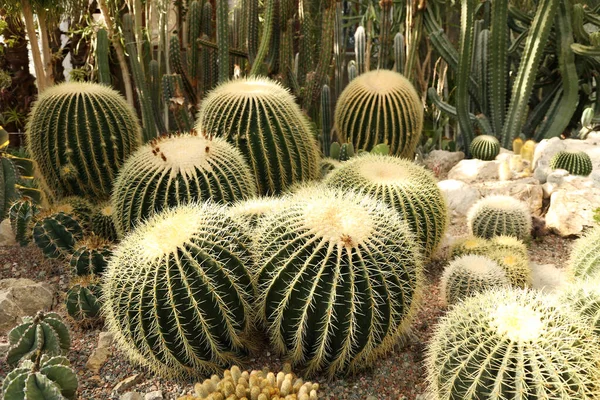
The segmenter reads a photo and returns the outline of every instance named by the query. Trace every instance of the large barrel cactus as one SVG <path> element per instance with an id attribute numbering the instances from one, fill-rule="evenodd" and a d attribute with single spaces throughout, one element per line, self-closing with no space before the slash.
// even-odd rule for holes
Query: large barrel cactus
<path id="1" fill-rule="evenodd" d="M 250 239 L 228 215 L 223 207 L 209 203 L 178 206 L 155 215 L 124 238 L 113 254 L 103 278 L 103 308 L 109 330 L 114 333 L 120 347 L 131 360 L 146 366 L 162 376 L 200 375 L 240 361 L 246 353 L 246 336 L 251 320 L 250 305 L 254 298 L 254 287 L 247 266 L 252 266 L 252 258 L 249 252 Z"/>
<path id="2" fill-rule="evenodd" d="M 428 350 L 427 363 L 427 378 L 432 396 L 435 400 L 527 399 L 531 400 L 552 399 L 597 399 L 600 385 L 600 346 L 590 327 L 574 312 L 560 304 L 553 296 L 532 291 L 500 289 L 491 290 L 457 304 L 437 325 Z"/>
<path id="3" fill-rule="evenodd" d="M 275 194 L 280 193 L 292 184 L 318 178 L 320 176 L 319 153 L 316 140 L 310 127 L 308 120 L 302 113 L 291 94 L 279 84 L 266 78 L 250 78 L 231 81 L 219 86 L 209 93 L 202 103 L 196 128 L 208 135 L 222 137 L 240 149 L 253 170 L 258 188 L 260 194 Z"/>
<path id="4" fill-rule="evenodd" d="M 489 239 L 495 236 L 511 236 L 524 241 L 530 237 L 531 225 L 531 216 L 529 208 L 525 203 L 510 196 L 494 195 L 483 198 L 472 206 L 467 215 L 467 223 L 472 234 L 479 237 Z"/>
<path id="5" fill-rule="evenodd" d="M 129 158 L 119 173 L 111 199 L 113 207 L 113 217 L 118 233 L 122 235 L 130 231 L 139 222 L 168 207 L 204 200 L 211 200 L 228 203 L 249 198 L 257 193 L 252 173 L 239 151 L 221 138 L 209 139 L 192 131 L 191 133 L 164 136 L 154 140 L 142 147 Z"/>
<path id="6" fill-rule="evenodd" d="M 258 313 L 267 328 L 273 346 L 288 357 L 292 363 L 306 365 L 306 375 L 325 369 L 330 377 L 340 373 L 348 373 L 370 365 L 405 332 L 417 307 L 422 283 L 422 259 L 414 235 L 406 223 L 387 206 L 364 195 L 327 188 L 316 187 L 302 189 L 288 199 L 286 206 L 264 216 L 255 232 L 255 255 L 259 263 L 257 277 L 259 294 Z"/>
<path id="7" fill-rule="evenodd" d="M 597 226 L 575 241 L 570 256 L 568 272 L 570 276 L 573 280 L 584 278 L 600 278 L 600 226 Z"/>
<path id="8" fill-rule="evenodd" d="M 352 142 L 357 148 L 369 151 L 379 143 L 385 143 L 389 146 L 391 154 L 412 160 L 420 137 L 423 125 L 423 106 L 415 89 L 410 82 L 401 74 L 388 70 L 375 70 L 360 75 L 349 83 L 339 96 L 334 115 L 334 122 L 335 128 L 342 142 Z"/>
<path id="9" fill-rule="evenodd" d="M 595 334 L 600 338 L 600 278 L 595 278 L 578 281 L 567 286 L 558 294 L 560 302 L 569 306 L 575 311 L 579 313 L 584 320 L 588 322 L 593 329 Z"/>
<path id="10" fill-rule="evenodd" d="M 90 83 L 75 82 L 57 85 L 44 91 L 33 106 L 27 125 L 27 140 L 29 152 L 35 161 L 47 187 L 59 197 L 77 195 L 96 200 L 108 199 L 118 170 L 126 158 L 141 144 L 141 130 L 135 112 L 117 92 L 106 86 Z"/>
<path id="11" fill-rule="evenodd" d="M 325 185 L 341 188 L 345 190 L 355 190 L 369 195 L 386 203 L 398 212 L 402 218 L 408 221 L 410 227 L 416 235 L 422 247 L 425 257 L 429 257 L 435 250 L 443 238 L 447 225 L 448 218 L 446 202 L 432 174 L 423 168 L 409 161 L 394 157 L 369 154 L 346 161 L 343 165 L 329 173 L 325 180 Z"/>

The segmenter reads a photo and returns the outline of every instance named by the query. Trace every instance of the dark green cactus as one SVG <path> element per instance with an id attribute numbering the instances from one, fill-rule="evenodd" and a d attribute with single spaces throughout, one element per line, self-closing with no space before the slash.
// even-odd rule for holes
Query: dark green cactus
<path id="1" fill-rule="evenodd" d="M 88 237 L 83 241 L 77 243 L 71 256 L 69 262 L 73 275 L 80 276 L 94 275 L 101 276 L 105 270 L 109 259 L 112 254 L 112 249 L 110 245 L 101 238 L 92 235 Z"/>
<path id="2" fill-rule="evenodd" d="M 18 173 L 17 169 L 13 162 L 8 158 L 0 155 L 0 217 L 3 219 L 7 214 L 11 204 L 19 198 L 19 194 L 17 189 Z"/>
<path id="3" fill-rule="evenodd" d="M 202 9 L 201 1 L 195 0 L 190 3 L 188 13 L 189 28 L 188 32 L 189 36 L 189 40 L 188 40 L 190 48 L 188 59 L 188 66 L 191 83 L 194 92 L 197 93 L 201 74 L 200 73 L 200 55 L 197 40 L 201 35 Z"/>
<path id="4" fill-rule="evenodd" d="M 184 85 L 180 75 L 176 74 L 170 75 L 166 74 L 162 76 L 163 96 L 171 116 L 172 116 L 179 131 L 190 131 L 193 125 L 193 121 L 188 111 L 188 102 L 184 94 Z"/>
<path id="5" fill-rule="evenodd" d="M 96 42 L 96 60 L 98 71 L 98 81 L 99 83 L 110 87 L 112 84 L 111 73 L 110 75 L 109 65 L 110 43 L 108 38 L 108 34 L 106 30 L 102 28 L 97 31 Z"/>
<path id="6" fill-rule="evenodd" d="M 58 212 L 62 212 L 70 215 L 76 219 L 81 226 L 83 230 L 88 230 L 91 226 L 91 218 L 94 206 L 85 198 L 77 196 L 70 196 L 61 200 L 53 209 Z"/>
<path id="7" fill-rule="evenodd" d="M 195 109 L 197 101 L 197 97 L 192 84 L 188 76 L 187 70 L 182 59 L 180 42 L 177 34 L 172 34 L 170 40 L 169 51 L 171 71 L 178 74 L 183 84 L 182 89 L 184 89 L 187 98 L 192 108 Z"/>
<path id="8" fill-rule="evenodd" d="M 35 316 L 23 317 L 23 322 L 11 330 L 8 334 L 8 338 L 10 347 L 7 354 L 6 361 L 8 365 L 13 366 L 17 365 L 20 360 L 36 357 L 38 352 L 50 355 L 60 355 L 69 351 L 71 342 L 69 333 L 67 328 L 59 316 L 55 313 L 39 311 Z"/>
<path id="9" fill-rule="evenodd" d="M 218 83 L 222 83 L 228 81 L 230 76 L 229 70 L 230 66 L 229 61 L 229 38 L 228 29 L 229 25 L 228 20 L 228 0 L 216 0 L 216 22 L 217 32 L 216 37 L 218 48 Z"/>
<path id="10" fill-rule="evenodd" d="M 494 160 L 500 151 L 500 144 L 499 140 L 495 137 L 490 135 L 480 135 L 475 137 L 471 143 L 470 148 L 470 152 L 473 158 L 474 158 L 486 161 Z"/>
<path id="11" fill-rule="evenodd" d="M 74 319 L 85 324 L 93 324 L 101 319 L 101 303 L 100 299 L 101 293 L 101 287 L 97 277 L 93 276 L 84 276 L 74 281 L 71 287 L 67 292 L 65 301 L 66 309 L 69 315 Z"/>
<path id="12" fill-rule="evenodd" d="M 33 241 L 42 251 L 46 257 L 51 258 L 67 257 L 72 254 L 76 241 L 83 239 L 83 230 L 80 224 L 70 215 L 62 212 L 58 212 L 47 216 L 38 220 L 33 227 Z"/>
<path id="13" fill-rule="evenodd" d="M 322 150 L 324 155 L 329 155 L 330 153 L 331 138 L 332 122 L 332 116 L 331 93 L 330 89 L 328 85 L 323 85 L 321 93 L 321 119 L 322 141 Z"/>
<path id="14" fill-rule="evenodd" d="M 9 219 L 11 224 L 11 228 L 15 236 L 15 240 L 22 246 L 25 246 L 31 242 L 32 228 L 32 222 L 40 211 L 37 205 L 30 199 L 25 197 L 18 200 L 11 205 L 9 212 Z"/>
<path id="15" fill-rule="evenodd" d="M 261 37 L 260 44 L 254 61 L 251 66 L 250 75 L 252 76 L 261 75 L 263 71 L 263 64 L 270 46 L 270 43 L 272 39 L 273 31 L 273 26 L 275 10 L 275 4 L 276 0 L 265 0 L 265 11 L 263 19 L 263 31 Z"/>
<path id="16" fill-rule="evenodd" d="M 554 155 L 550 161 L 550 168 L 554 170 L 557 169 L 562 169 L 566 170 L 573 175 L 588 176 L 592 171 L 593 167 L 591 159 L 589 155 L 582 151 L 560 151 Z"/>
<path id="17" fill-rule="evenodd" d="M 472 234 L 479 237 L 489 239 L 499 235 L 511 236 L 524 241 L 530 237 L 531 225 L 531 216 L 529 208 L 527 204 L 510 196 L 496 195 L 488 196 L 480 200 L 472 206 L 467 215 L 467 224 Z"/>
<path id="18" fill-rule="evenodd" d="M 118 238 L 117 232 L 112 217 L 113 212 L 112 207 L 109 202 L 106 202 L 97 206 L 92 214 L 91 221 L 91 231 L 96 235 L 110 242 L 115 242 Z"/>
<path id="19" fill-rule="evenodd" d="M 160 133 L 163 134 L 167 132 L 163 119 L 162 114 L 163 107 L 161 101 L 161 89 L 160 91 L 161 80 L 159 76 L 159 64 L 157 60 L 152 60 L 149 62 L 148 83 L 148 87 L 149 87 L 154 119 Z"/>
<path id="20" fill-rule="evenodd" d="M 258 47 L 259 25 L 258 2 L 254 1 L 246 1 L 244 2 L 246 9 L 245 14 L 247 21 L 246 28 L 247 26 L 246 42 L 246 46 L 248 50 L 248 57 L 250 65 L 254 65 Z"/>

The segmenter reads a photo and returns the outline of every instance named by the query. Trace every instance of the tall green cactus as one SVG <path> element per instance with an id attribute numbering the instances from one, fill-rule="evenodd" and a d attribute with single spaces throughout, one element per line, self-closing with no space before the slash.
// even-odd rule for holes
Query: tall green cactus
<path id="1" fill-rule="evenodd" d="M 263 30 L 258 50 L 250 71 L 250 76 L 255 76 L 263 74 L 263 64 L 270 46 L 273 32 L 273 26 L 275 10 L 275 0 L 265 0 L 265 11 L 263 19 Z"/>
<path id="2" fill-rule="evenodd" d="M 394 43 L 393 47 L 395 64 L 394 62 L 394 71 L 402 74 L 404 72 L 404 68 L 406 61 L 404 37 L 399 31 L 394 38 Z"/>
<path id="3" fill-rule="evenodd" d="M 181 47 L 178 35 L 171 35 L 169 47 L 169 51 L 171 71 L 178 74 L 183 84 L 183 88 L 192 108 L 195 109 L 197 101 L 197 97 L 191 82 L 188 76 L 187 69 L 184 65 L 181 53 Z"/>
<path id="4" fill-rule="evenodd" d="M 96 60 L 98 71 L 98 81 L 99 83 L 110 87 L 112 85 L 112 81 L 110 72 L 109 67 L 109 62 L 110 46 L 107 30 L 102 28 L 97 31 L 96 42 Z"/>
<path id="5" fill-rule="evenodd" d="M 355 45 L 355 52 L 357 72 L 358 75 L 362 74 L 366 72 L 365 62 L 366 42 L 366 35 L 364 27 L 361 24 L 356 30 L 354 35 Z"/>
<path id="6" fill-rule="evenodd" d="M 228 0 L 216 0 L 216 20 L 217 32 L 216 36 L 218 47 L 218 82 L 221 83 L 228 81 L 230 76 L 229 71 L 230 64 L 229 63 L 229 35 L 228 30 L 229 26 L 228 21 Z"/>
<path id="7" fill-rule="evenodd" d="M 471 72 L 471 62 L 473 54 L 473 37 L 475 9 L 476 0 L 461 0 L 461 20 L 459 56 L 457 80 L 458 80 L 456 91 L 456 107 L 457 115 L 461 130 L 461 137 L 463 141 L 463 148 L 468 156 L 470 152 L 469 146 L 475 135 L 475 133 L 469 117 L 469 109 L 470 99 L 468 93 L 468 82 Z"/>
<path id="8" fill-rule="evenodd" d="M 332 123 L 331 100 L 331 93 L 330 89 L 328 85 L 323 85 L 321 93 L 321 119 L 322 141 L 322 150 L 324 156 L 328 156 L 330 152 L 331 138 Z"/>
<path id="9" fill-rule="evenodd" d="M 497 133 L 501 132 L 503 127 L 506 114 L 506 94 L 508 71 L 507 58 L 508 50 L 509 30 L 507 22 L 509 0 L 497 0 L 492 2 L 491 22 L 489 42 L 490 51 L 488 51 L 489 75 L 489 92 L 490 118 L 493 130 Z"/>
<path id="10" fill-rule="evenodd" d="M 246 45 L 248 50 L 248 57 L 250 65 L 254 65 L 255 58 L 257 54 L 258 45 L 259 23 L 258 6 L 258 2 L 254 1 L 245 1 L 246 10 L 245 13 L 247 21 Z"/>
<path id="11" fill-rule="evenodd" d="M 188 66 L 191 83 L 194 92 L 197 93 L 200 79 L 200 58 L 197 40 L 201 35 L 202 11 L 202 5 L 199 0 L 195 0 L 190 3 L 188 14 L 189 27 L 188 32 L 189 38 L 188 40 L 190 48 L 188 59 Z"/>
<path id="12" fill-rule="evenodd" d="M 17 188 L 18 172 L 16 167 L 10 159 L 0 154 L 0 217 L 4 218 L 7 214 L 12 203 L 18 199 L 19 195 Z"/>
<path id="13" fill-rule="evenodd" d="M 178 131 L 190 131 L 193 125 L 193 121 L 188 111 L 188 101 L 184 94 L 184 85 L 181 76 L 177 74 L 165 74 L 162 78 L 163 96 L 170 114 L 172 116 Z"/>

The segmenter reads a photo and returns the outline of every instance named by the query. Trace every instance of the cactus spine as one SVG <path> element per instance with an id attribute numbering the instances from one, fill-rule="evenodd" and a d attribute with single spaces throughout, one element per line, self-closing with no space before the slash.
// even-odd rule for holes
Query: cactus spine
<path id="1" fill-rule="evenodd" d="M 503 196 L 497 195 L 483 198 L 473 205 L 469 211 L 467 217 L 467 223 L 472 234 L 476 236 L 488 239 L 498 235 L 512 236 L 521 240 L 525 240 L 529 238 L 531 229 L 531 215 L 528 206 L 524 203 L 510 196 Z"/>
<path id="2" fill-rule="evenodd" d="M 33 241 L 42 251 L 46 257 L 51 258 L 67 257 L 71 254 L 77 241 L 83 239 L 83 231 L 81 225 L 71 216 L 63 212 L 59 212 L 47 216 L 38 220 L 33 227 Z"/>
<path id="3" fill-rule="evenodd" d="M 554 155 L 550 161 L 550 168 L 554 170 L 557 169 L 562 169 L 566 170 L 573 175 L 588 176 L 592 171 L 593 167 L 591 159 L 589 155 L 582 151 L 560 151 Z"/>
<path id="4" fill-rule="evenodd" d="M 572 250 L 570 256 L 568 269 L 571 280 L 575 280 L 587 278 L 595 279 L 600 277 L 600 227 L 597 226 L 589 231 L 575 242 Z"/>
<path id="5" fill-rule="evenodd" d="M 23 198 L 18 200 L 10 207 L 9 214 L 9 218 L 12 230 L 15 236 L 15 240 L 22 246 L 26 246 L 31 240 L 31 225 L 33 220 L 40 211 L 36 204 L 30 198 Z"/>
<path id="6" fill-rule="evenodd" d="M 583 320 L 587 322 L 589 326 L 593 329 L 596 336 L 600 339 L 600 280 L 596 279 L 583 280 L 570 284 L 558 294 L 560 303 L 567 305 L 580 314 Z"/>
<path id="7" fill-rule="evenodd" d="M 97 31 L 96 44 L 96 59 L 98 71 L 98 81 L 99 83 L 110 87 L 112 85 L 112 81 L 110 72 L 109 67 L 109 61 L 110 47 L 109 43 L 108 34 L 105 29 L 102 28 Z"/>
<path id="8" fill-rule="evenodd" d="M 496 137 L 489 135 L 480 135 L 475 137 L 471 143 L 470 148 L 471 155 L 475 158 L 486 161 L 494 160 L 500 151 L 500 145 L 499 141 Z"/>

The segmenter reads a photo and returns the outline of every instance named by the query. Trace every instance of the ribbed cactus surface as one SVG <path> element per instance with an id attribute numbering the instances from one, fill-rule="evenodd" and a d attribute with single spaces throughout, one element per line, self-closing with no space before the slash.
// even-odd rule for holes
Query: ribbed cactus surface
<path id="1" fill-rule="evenodd" d="M 88 236 L 88 237 L 74 246 L 72 256 L 70 257 L 69 264 L 74 275 L 80 276 L 84 276 L 92 274 L 100 276 L 106 269 L 109 258 L 112 254 L 111 246 L 101 238 L 97 236 Z"/>
<path id="2" fill-rule="evenodd" d="M 324 182 L 329 186 L 366 193 L 390 206 L 399 213 L 401 217 L 407 221 L 410 227 L 416 235 L 426 257 L 430 256 L 435 250 L 443 238 L 447 225 L 448 220 L 446 203 L 433 175 L 422 167 L 415 164 L 410 161 L 395 157 L 372 154 L 367 154 L 345 162 L 338 168 L 329 173 Z"/>
<path id="3" fill-rule="evenodd" d="M 257 281 L 259 293 L 258 313 L 267 328 L 273 347 L 288 357 L 292 363 L 305 365 L 306 376 L 325 369 L 329 376 L 350 372 L 372 365 L 379 355 L 390 349 L 401 334 L 405 332 L 417 307 L 422 285 L 422 259 L 413 234 L 406 223 L 388 207 L 365 195 L 319 187 L 305 187 L 295 192 L 281 209 L 264 216 L 255 233 L 254 249 L 258 265 Z"/>
<path id="4" fill-rule="evenodd" d="M 284 206 L 285 206 L 285 201 L 278 197 L 258 197 L 245 200 L 234 203 L 228 210 L 231 217 L 243 225 L 247 225 L 252 228 L 256 227 L 260 220 L 267 214 L 275 211 Z"/>
<path id="5" fill-rule="evenodd" d="M 222 137 L 240 149 L 253 170 L 259 194 L 275 194 L 280 193 L 292 184 L 319 178 L 319 153 L 318 146 L 308 121 L 288 91 L 274 81 L 264 78 L 236 79 L 221 85 L 208 94 L 202 103 L 196 128 L 210 136 Z"/>
<path id="6" fill-rule="evenodd" d="M 66 294 L 65 306 L 69 315 L 76 320 L 86 323 L 92 323 L 100 319 L 101 303 L 100 298 L 102 290 L 97 277 L 91 276 L 86 276 L 75 280 L 73 284 Z"/>
<path id="7" fill-rule="evenodd" d="M 500 144 L 499 140 L 495 137 L 490 135 L 479 135 L 474 138 L 470 145 L 470 150 L 471 154 L 474 158 L 486 161 L 494 160 L 500 151 Z"/>
<path id="8" fill-rule="evenodd" d="M 122 235 L 133 229 L 139 222 L 168 207 L 205 200 L 228 203 L 249 198 L 256 194 L 256 188 L 251 171 L 240 152 L 221 138 L 209 139 L 192 131 L 192 133 L 165 136 L 152 141 L 141 148 L 129 158 L 119 173 L 111 200 L 113 208 L 113 217 L 118 233 Z"/>
<path id="9" fill-rule="evenodd" d="M 9 158 L 0 155 L 0 217 L 4 218 L 8 212 L 11 204 L 18 199 L 19 195 L 16 186 L 19 174 L 15 165 Z"/>
<path id="10" fill-rule="evenodd" d="M 83 231 L 81 225 L 70 215 L 63 212 L 58 212 L 39 219 L 33 226 L 33 241 L 42 251 L 46 257 L 51 258 L 68 257 L 74 249 L 75 243 L 83 238 Z"/>
<path id="11" fill-rule="evenodd" d="M 598 226 L 589 231 L 583 236 L 575 241 L 570 255 L 568 271 L 572 280 L 591 278 L 600 278 L 600 227 Z"/>
<path id="12" fill-rule="evenodd" d="M 60 84 L 44 91 L 32 108 L 27 127 L 28 148 L 48 188 L 60 197 L 77 195 L 96 200 L 109 198 L 113 181 L 124 160 L 141 144 L 141 130 L 135 112 L 126 102 L 119 93 L 108 87 L 98 84 L 77 82 Z"/>
<path id="13" fill-rule="evenodd" d="M 91 231 L 98 236 L 108 241 L 116 241 L 118 237 L 115 225 L 112 217 L 113 209 L 109 201 L 95 207 L 91 215 Z"/>
<path id="14" fill-rule="evenodd" d="M 32 228 L 31 226 L 34 219 L 40 211 L 37 205 L 29 198 L 21 198 L 12 204 L 9 210 L 9 218 L 12 230 L 15 236 L 15 240 L 22 246 L 25 246 L 31 242 Z"/>
<path id="15" fill-rule="evenodd" d="M 387 143 L 390 148 L 390 154 L 410 159 L 414 158 L 414 152 L 420 137 L 423 125 L 423 107 L 415 89 L 409 81 L 401 74 L 387 70 L 376 70 L 359 75 L 349 83 L 340 95 L 336 107 L 334 115 L 334 126 L 342 142 L 353 142 L 357 149 L 363 149 L 369 151 L 378 143 Z"/>
<path id="16" fill-rule="evenodd" d="M 591 159 L 589 155 L 582 151 L 560 151 L 554 155 L 550 161 L 550 168 L 554 170 L 557 169 L 562 169 L 566 170 L 573 175 L 588 176 L 592 171 L 593 167 Z"/>
<path id="17" fill-rule="evenodd" d="M 560 303 L 567 305 L 580 314 L 583 319 L 591 326 L 595 333 L 600 339 L 600 279 L 596 278 L 583 280 L 570 284 L 558 294 Z"/>
<path id="18" fill-rule="evenodd" d="M 486 238 L 490 238 L 501 235 L 514 237 L 521 240 L 525 240 L 530 237 L 531 225 L 531 216 L 529 208 L 525 203 L 510 196 L 496 195 L 491 195 L 480 200 L 472 206 L 467 215 L 467 223 L 472 234 L 479 237 Z"/>
<path id="19" fill-rule="evenodd" d="M 113 254 L 103 278 L 103 309 L 109 331 L 114 333 L 120 348 L 133 361 L 146 366 L 161 376 L 173 376 L 198 375 L 239 362 L 246 352 L 246 335 L 252 318 L 250 307 L 255 295 L 252 279 L 246 267 L 253 264 L 249 250 L 250 240 L 227 214 L 225 207 L 207 203 L 200 205 L 192 204 L 175 207 L 155 215 L 124 238 Z"/>
<path id="20" fill-rule="evenodd" d="M 428 349 L 427 362 L 427 378 L 432 398 L 442 400 L 459 399 L 464 400 L 487 399 L 597 399 L 600 382 L 600 346 L 590 327 L 585 324 L 576 313 L 565 307 L 549 295 L 534 291 L 498 289 L 487 291 L 477 296 L 466 299 L 452 308 L 436 327 Z"/>
<path id="21" fill-rule="evenodd" d="M 503 268 L 512 286 L 518 288 L 526 288 L 531 286 L 532 280 L 532 272 L 529 263 L 528 257 L 506 249 L 494 249 L 491 245 L 489 250 L 486 254 L 486 256 L 498 263 L 499 266 Z"/>

